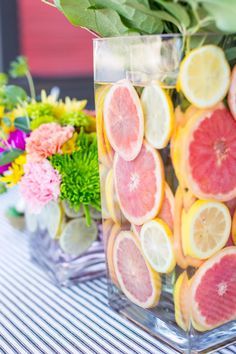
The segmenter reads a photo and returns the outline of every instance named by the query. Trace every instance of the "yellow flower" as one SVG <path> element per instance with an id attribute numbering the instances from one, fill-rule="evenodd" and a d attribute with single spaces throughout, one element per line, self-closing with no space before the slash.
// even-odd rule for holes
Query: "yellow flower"
<path id="1" fill-rule="evenodd" d="M 79 148 L 76 145 L 76 141 L 78 137 L 77 133 L 76 133 L 74 134 L 73 135 L 71 139 L 70 139 L 65 143 L 63 145 L 61 149 L 63 154 L 70 154 Z"/>
<path id="2" fill-rule="evenodd" d="M 82 100 L 80 101 L 76 99 L 71 99 L 68 97 L 65 98 L 65 104 L 64 102 L 66 113 L 76 112 L 80 111 L 84 109 L 87 103 L 87 100 Z"/>
<path id="3" fill-rule="evenodd" d="M 14 131 L 14 124 L 15 116 L 13 112 L 9 112 L 5 113 L 4 106 L 0 106 L 0 129 L 1 129 L 3 133 L 8 134 L 13 131 Z M 4 117 L 8 118 L 10 122 L 10 125 L 7 125 L 5 124 L 3 119 Z"/>
<path id="4" fill-rule="evenodd" d="M 26 156 L 27 155 L 23 154 L 16 158 L 14 162 L 12 162 L 11 167 L 9 167 L 8 171 L 4 173 L 4 176 L 0 177 L 0 182 L 6 183 L 8 187 L 12 187 L 18 183 L 21 179 L 24 173 L 24 165 L 26 162 Z"/>

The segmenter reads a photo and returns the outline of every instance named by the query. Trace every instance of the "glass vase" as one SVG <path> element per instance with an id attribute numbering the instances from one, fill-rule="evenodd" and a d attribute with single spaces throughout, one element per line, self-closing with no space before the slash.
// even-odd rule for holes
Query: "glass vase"
<path id="1" fill-rule="evenodd" d="M 82 210 L 75 211 L 68 206 L 67 202 L 62 202 L 51 202 L 43 208 L 40 214 L 32 214 L 26 205 L 25 215 L 26 225 L 29 236 L 30 252 L 32 260 L 41 266 L 51 277 L 56 284 L 63 286 L 68 286 L 99 277 L 105 275 L 105 257 L 102 236 L 101 213 L 90 207 L 91 225 L 88 226 Z"/>
<path id="2" fill-rule="evenodd" d="M 233 37 L 203 34 L 190 37 L 178 35 L 130 36 L 94 40 L 94 74 L 103 222 L 103 231 L 107 262 L 109 303 L 114 310 L 137 324 L 181 353 L 205 352 L 236 341 L 236 248 L 235 243 L 236 167 L 236 123 L 229 109 L 232 92 L 228 93 L 233 62 L 228 62 L 227 51 L 233 44 Z"/>

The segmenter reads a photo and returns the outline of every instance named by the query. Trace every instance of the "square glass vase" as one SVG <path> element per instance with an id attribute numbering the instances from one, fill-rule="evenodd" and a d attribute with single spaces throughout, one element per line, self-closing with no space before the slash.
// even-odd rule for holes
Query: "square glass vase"
<path id="1" fill-rule="evenodd" d="M 26 207 L 25 214 L 26 228 L 29 234 L 29 243 L 30 253 L 32 261 L 41 266 L 48 274 L 55 283 L 60 286 L 68 286 L 82 282 L 102 276 L 106 275 L 105 258 L 102 236 L 101 213 L 92 208 L 90 209 L 91 221 L 91 226 L 87 225 L 82 209 L 76 212 L 70 208 L 66 202 L 51 202 L 38 214 L 32 214 Z"/>
<path id="2" fill-rule="evenodd" d="M 94 74 L 103 225 L 103 229 L 108 277 L 109 304 L 117 312 L 135 323 L 180 353 L 206 353 L 236 341 L 236 243 L 235 238 L 236 210 L 236 124 L 230 104 L 230 96 L 236 97 L 236 91 L 229 92 L 233 63 L 228 61 L 227 50 L 235 45 L 233 36 L 226 37 L 212 34 L 201 34 L 188 37 L 177 35 L 130 36 L 94 40 Z"/>

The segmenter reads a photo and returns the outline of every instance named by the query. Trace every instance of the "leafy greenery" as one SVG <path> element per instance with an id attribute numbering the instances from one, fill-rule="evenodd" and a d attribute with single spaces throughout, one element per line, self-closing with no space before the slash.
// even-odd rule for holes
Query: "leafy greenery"
<path id="1" fill-rule="evenodd" d="M 54 168 L 59 171 L 62 179 L 61 186 L 60 198 L 67 201 L 71 207 L 76 211 L 80 208 L 81 204 L 83 205 L 88 225 L 90 224 L 89 205 L 99 210 L 101 209 L 100 200 L 99 170 L 98 163 L 98 158 L 96 136 L 95 134 L 87 134 L 81 131 L 77 140 L 78 150 L 73 152 L 70 154 L 59 154 L 52 156 L 51 161 Z"/>
<path id="2" fill-rule="evenodd" d="M 18 157 L 25 151 L 23 151 L 19 149 L 13 149 L 11 150 L 2 152 L 0 156 L 0 166 L 3 166 L 14 161 L 17 157 Z"/>
<path id="3" fill-rule="evenodd" d="M 15 128 L 25 132 L 28 133 L 31 131 L 29 124 L 29 119 L 26 117 L 18 117 L 16 118 L 15 118 L 14 122 L 14 126 Z"/>
<path id="4" fill-rule="evenodd" d="M 211 32 L 216 30 L 222 33 L 236 33 L 236 0 L 54 0 L 55 7 L 62 11 L 71 23 L 89 29 L 103 37 L 108 36 L 115 36 L 131 34 L 134 32 L 141 34 L 179 33 L 192 35 L 194 33 L 201 31 Z"/>
<path id="5" fill-rule="evenodd" d="M 9 110 L 9 111 L 16 107 L 18 104 L 26 100 L 27 100 L 27 95 L 25 91 L 25 90 L 18 86 L 12 85 L 2 85 L 4 86 L 0 87 L 0 105 L 4 106 L 7 109 L 5 110 Z"/>

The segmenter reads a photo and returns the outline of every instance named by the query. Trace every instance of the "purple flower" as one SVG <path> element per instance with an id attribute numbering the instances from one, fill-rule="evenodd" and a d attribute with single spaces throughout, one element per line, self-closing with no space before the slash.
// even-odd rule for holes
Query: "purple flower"
<path id="1" fill-rule="evenodd" d="M 0 150 L 0 157 L 3 152 L 8 151 L 12 148 L 15 149 L 25 150 L 25 140 L 27 136 L 27 134 L 20 130 L 16 129 L 16 130 L 10 133 L 8 137 L 7 141 L 1 140 L 0 143 L 1 143 Z M 11 164 L 7 164 L 5 165 L 0 166 L 0 174 L 2 174 L 6 171 L 7 171 Z"/>

